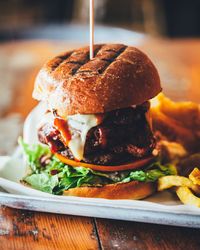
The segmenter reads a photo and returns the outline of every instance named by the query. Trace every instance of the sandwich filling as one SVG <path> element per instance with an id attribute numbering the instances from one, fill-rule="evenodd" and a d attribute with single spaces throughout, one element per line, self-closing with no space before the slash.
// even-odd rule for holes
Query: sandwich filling
<path id="1" fill-rule="evenodd" d="M 109 172 L 95 171 L 89 168 L 84 167 L 80 165 L 79 167 L 73 167 L 60 161 L 50 150 L 48 146 L 44 146 L 40 144 L 36 145 L 29 145 L 20 140 L 19 142 L 23 149 L 27 159 L 27 163 L 29 167 L 29 171 L 22 181 L 26 184 L 36 189 L 46 192 L 59 195 L 63 194 L 67 190 L 78 187 L 101 187 L 105 185 L 125 183 L 133 181 L 142 182 L 156 182 L 160 177 L 168 175 L 176 175 L 176 168 L 171 164 L 166 164 L 164 165 L 158 160 L 149 165 L 142 169 Z"/>
<path id="2" fill-rule="evenodd" d="M 103 114 L 91 115 L 81 115 L 79 114 L 66 117 L 66 119 L 61 118 L 56 115 L 46 114 L 53 117 L 40 125 L 38 132 L 38 137 L 41 142 L 48 145 L 53 153 L 57 153 L 69 159 L 97 165 L 115 165 L 124 164 L 139 159 L 150 156 L 156 145 L 149 119 L 149 102 L 145 102 L 144 104 L 112 111 Z"/>

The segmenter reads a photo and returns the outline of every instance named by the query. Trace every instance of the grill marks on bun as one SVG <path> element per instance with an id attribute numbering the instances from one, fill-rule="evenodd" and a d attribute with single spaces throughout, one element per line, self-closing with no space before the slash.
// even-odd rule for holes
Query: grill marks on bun
<path id="1" fill-rule="evenodd" d="M 73 52 L 66 53 L 62 55 L 55 58 L 46 64 L 49 69 L 49 73 L 53 76 L 61 73 L 61 75 L 66 77 L 67 78 L 74 77 L 78 74 L 87 73 L 92 74 L 96 74 L 100 75 L 101 74 L 109 67 L 110 67 L 114 60 L 117 60 L 117 56 L 118 57 L 124 52 L 127 47 L 128 46 L 120 45 L 115 45 L 110 48 L 110 46 L 106 45 L 96 45 L 95 48 L 94 57 L 91 61 L 89 58 L 89 49 L 87 46 L 86 48 L 77 50 Z"/>
<path id="2" fill-rule="evenodd" d="M 106 48 L 102 47 L 101 48 L 92 60 L 89 61 L 80 68 L 77 72 L 78 74 L 81 73 L 87 72 L 91 74 L 93 74 L 102 75 L 110 66 L 111 68 L 112 63 L 124 52 L 127 47 L 125 46 L 121 46 L 123 47 L 116 48 L 112 50 L 110 49 L 107 50 Z"/>
<path id="3" fill-rule="evenodd" d="M 156 69 L 148 57 L 138 49 L 120 44 L 109 44 L 105 45 L 95 45 L 95 51 L 93 60 L 89 60 L 89 47 L 85 47 L 77 50 L 68 52 L 56 57 L 45 64 L 39 73 L 36 80 L 33 96 L 39 100 L 47 100 L 50 108 L 56 110 L 58 114 L 62 117 L 79 113 L 81 114 L 102 113 L 117 109 L 140 104 L 153 97 L 161 91 L 160 80 Z"/>

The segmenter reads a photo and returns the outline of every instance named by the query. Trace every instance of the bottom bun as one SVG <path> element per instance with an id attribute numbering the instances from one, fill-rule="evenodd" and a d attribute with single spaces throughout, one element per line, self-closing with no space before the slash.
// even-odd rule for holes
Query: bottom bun
<path id="1" fill-rule="evenodd" d="M 82 187 L 72 188 L 66 191 L 64 191 L 63 195 L 68 196 L 88 197 L 92 198 L 96 198 L 117 199 L 142 199 L 152 194 L 156 191 L 156 183 L 154 182 L 144 182 L 133 181 L 126 183 L 110 184 L 100 187 Z"/>

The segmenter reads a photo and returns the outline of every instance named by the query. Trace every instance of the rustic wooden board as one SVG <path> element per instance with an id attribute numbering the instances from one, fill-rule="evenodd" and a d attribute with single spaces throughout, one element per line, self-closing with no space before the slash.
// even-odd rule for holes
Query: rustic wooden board
<path id="1" fill-rule="evenodd" d="M 56 249 L 63 250 L 70 249 L 74 250 L 79 249 L 98 249 L 98 241 L 96 233 L 94 224 L 93 223 L 93 219 L 85 217 L 66 216 L 60 215 L 55 215 L 44 213 L 36 213 L 28 211 L 20 210 L 13 209 L 5 207 L 0 207 L 0 249 L 32 250 L 33 249 L 41 250 Z"/>
<path id="2" fill-rule="evenodd" d="M 164 249 L 175 250 L 173 249 L 180 250 L 185 249 L 196 250 L 200 248 L 200 236 L 199 238 L 200 229 L 192 229 L 176 227 L 158 225 L 141 223 L 131 222 L 117 221 L 100 219 L 96 219 L 95 221 L 101 245 L 104 250 L 115 249 L 122 249 L 127 250 L 131 249 L 144 250 L 159 250 Z"/>

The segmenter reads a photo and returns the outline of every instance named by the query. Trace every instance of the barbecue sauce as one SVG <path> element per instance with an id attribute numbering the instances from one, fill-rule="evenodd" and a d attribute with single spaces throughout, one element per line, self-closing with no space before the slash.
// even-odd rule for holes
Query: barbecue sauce
<path id="1" fill-rule="evenodd" d="M 59 131 L 64 142 L 67 147 L 68 145 L 68 144 L 71 139 L 71 134 L 68 127 L 66 120 L 61 119 L 59 118 L 55 118 L 54 120 L 54 124 L 55 128 Z"/>

